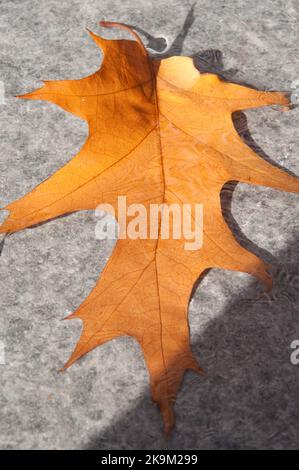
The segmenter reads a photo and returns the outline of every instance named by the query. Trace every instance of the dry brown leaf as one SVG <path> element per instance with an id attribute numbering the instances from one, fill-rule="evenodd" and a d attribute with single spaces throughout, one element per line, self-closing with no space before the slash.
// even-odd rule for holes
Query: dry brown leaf
<path id="1" fill-rule="evenodd" d="M 257 277 L 270 289 L 271 281 L 265 262 L 240 246 L 223 219 L 220 202 L 220 190 L 227 181 L 233 180 L 294 192 L 299 192 L 298 179 L 269 164 L 247 147 L 235 130 L 232 120 L 233 111 L 269 105 L 288 106 L 289 102 L 284 94 L 276 92 L 263 92 L 222 81 L 214 74 L 200 74 L 189 57 L 173 57 L 163 60 L 150 59 L 138 36 L 132 31 L 136 40 L 107 40 L 90 33 L 95 42 L 103 50 L 104 58 L 100 70 L 85 78 L 77 80 L 47 81 L 42 88 L 20 97 L 28 99 L 48 100 L 87 121 L 89 126 L 89 135 L 81 151 L 66 165 L 28 194 L 4 208 L 10 211 L 9 216 L 0 228 L 0 232 L 9 234 L 64 214 L 80 210 L 95 209 L 100 203 L 109 203 L 117 210 L 117 199 L 119 195 L 127 196 L 127 204 L 143 203 L 147 209 L 153 203 L 203 204 L 203 247 L 194 251 L 186 251 L 183 239 L 122 239 L 118 241 L 112 255 L 96 285 L 82 305 L 68 318 L 80 318 L 83 322 L 83 331 L 80 340 L 65 367 L 69 367 L 80 357 L 97 346 L 121 335 L 129 335 L 137 339 L 143 351 L 149 372 L 153 400 L 159 404 L 166 433 L 174 426 L 173 405 L 185 371 L 189 368 L 200 373 L 200 368 L 190 349 L 187 313 L 190 296 L 195 282 L 203 271 L 214 267 L 245 272 Z M 103 26 L 126 28 L 115 23 L 102 23 Z"/>

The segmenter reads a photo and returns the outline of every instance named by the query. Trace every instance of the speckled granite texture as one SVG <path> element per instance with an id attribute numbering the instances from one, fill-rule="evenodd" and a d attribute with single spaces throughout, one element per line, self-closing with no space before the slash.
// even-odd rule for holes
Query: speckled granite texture
<path id="1" fill-rule="evenodd" d="M 263 294 L 259 285 L 248 275 L 216 270 L 210 271 L 197 290 L 190 305 L 190 323 L 193 349 L 207 373 L 206 380 L 188 372 L 177 401 L 177 427 L 168 441 L 164 439 L 158 410 L 151 402 L 146 368 L 139 347 L 133 339 L 123 337 L 95 350 L 62 375 L 57 372 L 69 356 L 80 333 L 80 321 L 62 322 L 62 318 L 78 306 L 90 291 L 113 248 L 113 242 L 96 241 L 94 235 L 96 220 L 93 213 L 74 214 L 10 237 L 4 245 L 0 263 L 0 339 L 5 347 L 5 365 L 0 365 L 0 447 L 7 449 L 232 449 L 243 448 L 294 449 L 299 447 L 299 367 L 290 363 L 290 342 L 299 338 L 298 211 L 298 196 L 239 184 L 234 191 L 230 213 L 229 207 L 230 188 L 224 194 L 224 212 L 238 239 L 273 265 L 275 287 L 271 295 Z M 151 47 L 159 51 L 163 46 L 165 36 L 171 48 L 170 54 L 192 55 L 200 69 L 217 71 L 232 80 L 265 89 L 289 90 L 299 78 L 298 61 L 298 2 L 290 0 L 199 1 L 182 29 L 191 4 L 181 0 L 136 1 L 121 0 L 0 0 L 0 79 L 5 87 L 5 102 L 0 105 L 0 198 L 2 206 L 27 192 L 76 154 L 86 138 L 87 128 L 84 122 L 46 102 L 22 102 L 13 97 L 41 85 L 41 79 L 79 78 L 96 70 L 100 62 L 99 52 L 84 28 L 99 32 L 97 21 L 102 19 L 126 22 L 143 30 Z M 268 158 L 298 174 L 298 108 L 284 114 L 270 108 L 246 111 L 249 133 L 244 128 L 244 115 L 236 117 L 244 138 L 254 140 Z M 115 37 L 117 33 L 104 31 L 105 36 Z"/>

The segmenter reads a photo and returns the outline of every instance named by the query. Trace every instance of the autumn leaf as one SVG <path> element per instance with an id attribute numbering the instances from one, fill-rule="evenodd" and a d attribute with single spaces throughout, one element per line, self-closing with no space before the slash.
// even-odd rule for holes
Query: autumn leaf
<path id="1" fill-rule="evenodd" d="M 184 237 L 165 239 L 161 236 L 161 218 L 156 238 L 119 239 L 113 252 L 98 282 L 85 301 L 69 318 L 80 318 L 83 323 L 83 331 L 78 343 L 65 368 L 94 348 L 116 337 L 127 335 L 134 337 L 141 346 L 149 372 L 153 400 L 160 406 L 166 433 L 174 426 L 174 402 L 185 371 L 191 369 L 197 372 L 201 370 L 190 348 L 188 321 L 188 305 L 194 284 L 203 271 L 213 267 L 245 272 L 258 277 L 269 290 L 272 282 L 266 264 L 255 255 L 238 244 L 223 218 L 220 201 L 220 190 L 226 182 L 232 180 L 293 192 L 299 192 L 299 180 L 265 161 L 247 147 L 235 130 L 232 120 L 232 112 L 268 105 L 289 106 L 288 98 L 282 93 L 257 91 L 250 88 L 222 81 L 214 74 L 200 74 L 189 57 L 172 57 L 164 60 L 150 59 L 137 33 L 120 24 L 103 22 L 102 26 L 129 29 L 135 40 L 106 40 L 90 32 L 91 37 L 103 52 L 104 56 L 100 70 L 90 76 L 77 80 L 45 81 L 43 87 L 20 98 L 49 101 L 89 122 L 89 135 L 82 149 L 69 163 L 25 196 L 5 207 L 11 213 L 0 228 L 0 232 L 9 234 L 74 211 L 95 209 L 100 204 L 110 204 L 117 212 L 119 196 L 126 196 L 128 204 L 142 204 L 149 212 L 151 204 L 203 204 L 203 244 L 200 249 L 186 250 Z"/>

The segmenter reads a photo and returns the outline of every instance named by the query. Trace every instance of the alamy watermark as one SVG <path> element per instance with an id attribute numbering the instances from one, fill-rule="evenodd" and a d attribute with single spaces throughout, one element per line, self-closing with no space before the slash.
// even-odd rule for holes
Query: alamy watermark
<path id="1" fill-rule="evenodd" d="M 299 340 L 293 340 L 290 346 L 291 349 L 293 349 L 292 353 L 290 355 L 290 361 L 292 365 L 298 365 L 299 363 Z"/>
<path id="2" fill-rule="evenodd" d="M 117 205 L 117 225 L 110 216 L 111 213 L 115 218 L 115 211 L 113 206 L 109 204 L 100 204 L 95 211 L 96 216 L 100 219 L 96 225 L 95 231 L 96 239 L 102 240 L 105 239 L 161 239 L 184 240 L 184 250 L 196 250 L 201 248 L 203 243 L 203 204 L 179 204 L 175 203 L 171 204 L 150 204 L 146 206 L 142 204 L 127 204 L 126 196 L 118 196 Z"/>

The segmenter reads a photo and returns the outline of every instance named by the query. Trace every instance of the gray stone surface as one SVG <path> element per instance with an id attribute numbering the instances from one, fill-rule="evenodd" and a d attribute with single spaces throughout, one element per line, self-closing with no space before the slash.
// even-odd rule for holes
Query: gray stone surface
<path id="1" fill-rule="evenodd" d="M 142 355 L 135 340 L 122 338 L 96 349 L 63 374 L 57 372 L 69 356 L 80 333 L 80 321 L 62 322 L 62 318 L 79 305 L 91 289 L 113 248 L 112 242 L 97 242 L 94 236 L 95 218 L 92 212 L 75 214 L 14 235 L 6 241 L 0 261 L 0 340 L 4 343 L 6 364 L 0 366 L 0 447 L 7 449 L 100 449 L 129 448 L 162 449 L 299 448 L 299 367 L 290 364 L 290 343 L 299 337 L 298 286 L 298 196 L 239 184 L 234 192 L 231 215 L 225 212 L 239 240 L 273 265 L 275 288 L 271 295 L 263 294 L 259 285 L 247 275 L 217 270 L 210 271 L 197 290 L 190 306 L 190 321 L 193 350 L 208 374 L 206 380 L 188 373 L 177 401 L 177 429 L 167 441 L 163 438 L 159 412 L 150 400 L 147 373 Z M 191 5 L 188 1 L 166 0 L 131 2 L 127 0 L 38 0 L 0 0 L 0 78 L 5 86 L 5 103 L 0 105 L 0 201 L 2 206 L 26 193 L 72 157 L 82 145 L 87 135 L 86 124 L 52 105 L 41 102 L 21 102 L 12 96 L 39 87 L 41 79 L 79 78 L 97 69 L 100 62 L 99 51 L 86 32 L 87 27 L 98 33 L 97 21 L 101 19 L 121 21 L 137 26 L 154 37 L 165 36 L 170 44 L 178 36 Z M 263 88 L 289 90 L 298 76 L 298 2 L 290 0 L 263 1 L 239 0 L 232 2 L 199 0 L 194 9 L 194 22 L 186 24 L 185 33 L 180 35 L 171 51 L 194 56 L 199 66 L 221 71 L 221 50 L 226 78 Z M 252 138 L 272 160 L 299 175 L 298 150 L 298 108 L 284 114 L 270 108 L 245 112 Z M 162 44 L 149 37 L 150 44 L 158 48 Z M 108 36 L 116 36 L 115 32 L 104 32 Z"/>

